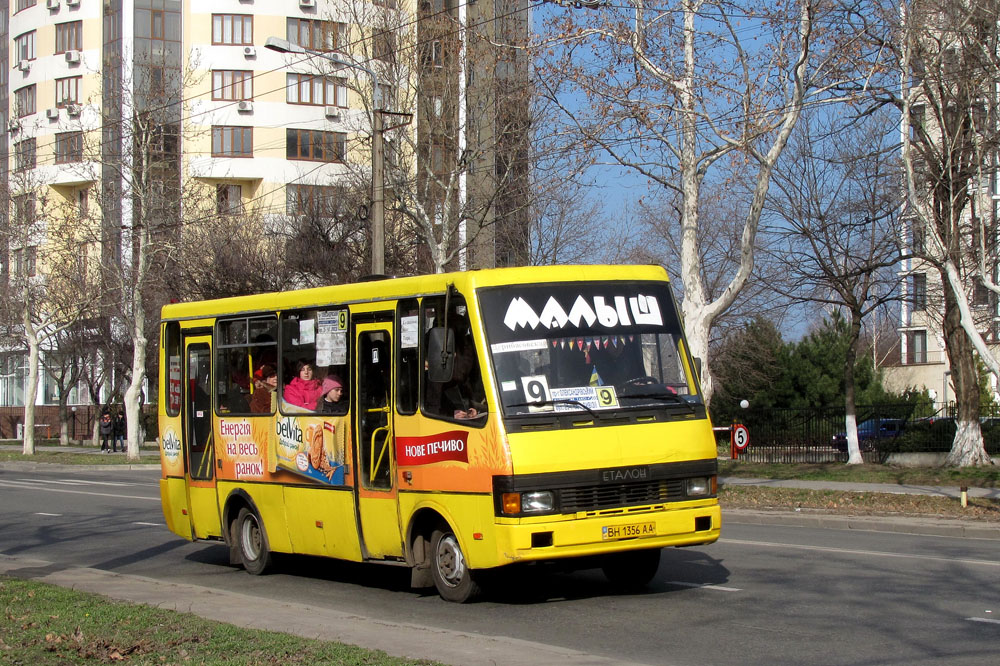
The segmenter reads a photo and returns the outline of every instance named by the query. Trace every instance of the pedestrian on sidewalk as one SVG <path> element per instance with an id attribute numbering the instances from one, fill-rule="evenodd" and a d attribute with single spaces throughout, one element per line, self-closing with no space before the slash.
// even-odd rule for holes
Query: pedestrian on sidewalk
<path id="1" fill-rule="evenodd" d="M 101 452 L 105 453 L 109 452 L 114 434 L 114 424 L 110 413 L 105 409 L 101 415 L 100 422 Z"/>
<path id="2" fill-rule="evenodd" d="M 113 449 L 116 453 L 119 442 L 120 443 L 122 452 L 125 453 L 125 437 L 127 429 L 126 420 L 123 408 L 119 407 L 116 411 L 113 419 L 114 439 Z"/>

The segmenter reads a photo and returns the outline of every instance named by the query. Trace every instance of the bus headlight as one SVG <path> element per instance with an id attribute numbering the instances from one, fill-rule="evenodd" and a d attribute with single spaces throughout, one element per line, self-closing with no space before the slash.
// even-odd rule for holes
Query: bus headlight
<path id="1" fill-rule="evenodd" d="M 554 507 L 554 497 L 552 491 L 534 491 L 521 494 L 521 511 L 524 513 L 531 513 L 552 511 Z"/>
<path id="2" fill-rule="evenodd" d="M 704 497 L 712 495 L 715 477 L 695 477 L 687 480 L 686 489 L 687 496 L 692 497 Z"/>

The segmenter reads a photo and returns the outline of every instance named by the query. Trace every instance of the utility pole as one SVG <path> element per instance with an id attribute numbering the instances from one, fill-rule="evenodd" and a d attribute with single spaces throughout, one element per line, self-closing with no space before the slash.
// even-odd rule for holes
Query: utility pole
<path id="1" fill-rule="evenodd" d="M 373 188 L 372 199 L 373 203 L 372 214 L 372 250 L 371 271 L 373 275 L 380 275 L 385 273 L 385 252 L 384 248 L 385 238 L 384 201 L 384 169 L 383 116 L 379 104 L 373 110 L 373 145 L 372 168 Z M 378 90 L 375 97 L 381 97 Z"/>

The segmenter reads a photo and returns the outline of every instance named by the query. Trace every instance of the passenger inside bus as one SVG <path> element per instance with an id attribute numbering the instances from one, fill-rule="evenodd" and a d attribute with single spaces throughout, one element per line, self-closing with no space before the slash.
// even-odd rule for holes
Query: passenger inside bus
<path id="1" fill-rule="evenodd" d="M 467 320 L 459 318 L 456 327 L 451 330 L 455 333 L 455 355 L 452 379 L 446 382 L 428 382 L 425 408 L 431 413 L 464 420 L 480 418 L 486 414 L 485 392 L 471 331 Z"/>
<path id="2" fill-rule="evenodd" d="M 347 401 L 343 399 L 344 388 L 341 379 L 336 375 L 331 374 L 324 379 L 322 383 L 322 398 L 319 400 L 318 411 L 322 413 L 341 415 L 346 414 L 347 410 Z"/>
<path id="3" fill-rule="evenodd" d="M 272 364 L 264 364 L 257 369 L 254 374 L 254 391 L 250 401 L 250 411 L 254 413 L 273 413 L 278 380 L 276 369 Z"/>
<path id="4" fill-rule="evenodd" d="M 299 360 L 295 366 L 295 375 L 289 384 L 284 387 L 282 396 L 285 402 L 293 406 L 303 408 L 310 411 L 315 411 L 321 395 L 322 387 L 321 382 L 314 377 L 314 366 L 312 362 L 305 360 Z"/>

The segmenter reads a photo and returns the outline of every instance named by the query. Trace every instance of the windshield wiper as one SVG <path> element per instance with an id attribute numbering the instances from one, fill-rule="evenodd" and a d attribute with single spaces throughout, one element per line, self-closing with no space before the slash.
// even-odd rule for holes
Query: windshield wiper
<path id="1" fill-rule="evenodd" d="M 619 400 L 625 399 L 642 398 L 654 399 L 666 402 L 672 402 L 686 406 L 692 413 L 696 413 L 696 408 L 691 403 L 674 393 L 661 392 L 659 393 L 626 393 L 618 395 Z"/>
<path id="2" fill-rule="evenodd" d="M 519 407 L 552 406 L 556 404 L 568 404 L 577 405 L 587 412 L 596 419 L 601 419 L 597 412 L 586 406 L 583 402 L 573 399 L 552 399 L 526 403 L 517 403 L 505 406 L 511 408 Z"/>

